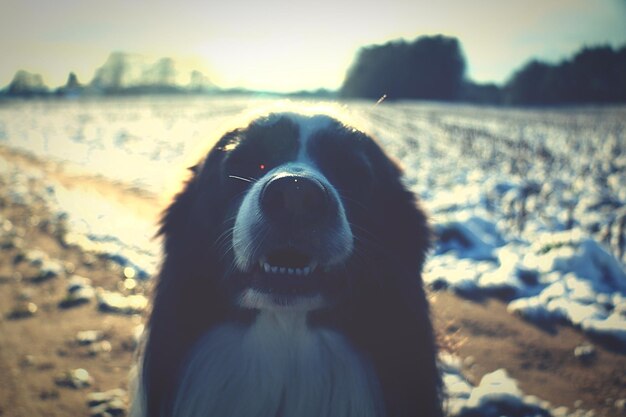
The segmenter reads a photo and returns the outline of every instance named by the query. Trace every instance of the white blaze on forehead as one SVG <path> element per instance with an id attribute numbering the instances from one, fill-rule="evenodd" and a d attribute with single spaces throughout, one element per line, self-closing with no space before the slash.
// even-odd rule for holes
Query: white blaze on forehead
<path id="1" fill-rule="evenodd" d="M 337 119 L 325 114 L 315 114 L 311 115 L 288 112 L 280 112 L 271 114 L 260 121 L 260 125 L 272 125 L 282 118 L 286 118 L 292 122 L 298 129 L 299 152 L 298 151 L 297 161 L 302 162 L 311 162 L 307 155 L 308 142 L 316 133 L 327 129 L 338 123 Z"/>

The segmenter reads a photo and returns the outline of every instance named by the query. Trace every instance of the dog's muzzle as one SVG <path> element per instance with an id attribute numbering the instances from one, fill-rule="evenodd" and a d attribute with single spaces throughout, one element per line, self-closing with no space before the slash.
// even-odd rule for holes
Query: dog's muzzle
<path id="1" fill-rule="evenodd" d="M 260 265 L 260 273 L 308 276 L 315 270 L 324 271 L 345 261 L 352 254 L 353 244 L 353 236 L 338 192 L 326 178 L 317 170 L 301 164 L 293 163 L 282 166 L 267 174 L 253 185 L 246 194 L 238 211 L 233 232 L 233 247 L 236 265 L 241 272 L 251 272 Z"/>

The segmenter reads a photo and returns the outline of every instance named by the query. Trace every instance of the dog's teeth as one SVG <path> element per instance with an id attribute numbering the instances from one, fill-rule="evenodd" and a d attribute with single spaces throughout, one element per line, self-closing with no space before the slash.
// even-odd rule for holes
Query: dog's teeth
<path id="1" fill-rule="evenodd" d="M 288 267 L 272 266 L 268 262 L 264 261 L 260 261 L 261 268 L 265 273 L 284 274 L 300 276 L 308 276 L 316 269 L 317 265 L 313 263 L 305 267 L 299 268 Z"/>

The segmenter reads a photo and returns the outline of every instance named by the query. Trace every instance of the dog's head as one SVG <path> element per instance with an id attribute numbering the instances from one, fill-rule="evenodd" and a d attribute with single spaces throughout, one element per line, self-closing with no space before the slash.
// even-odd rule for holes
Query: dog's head
<path id="1" fill-rule="evenodd" d="M 354 272 L 355 264 L 365 271 L 374 258 L 387 251 L 391 258 L 403 256 L 378 238 L 392 231 L 401 241 L 404 229 L 413 225 L 403 224 L 393 230 L 403 206 L 410 205 L 409 212 L 416 211 L 413 200 L 400 183 L 400 171 L 368 135 L 327 115 L 308 116 L 292 113 L 276 113 L 254 120 L 246 127 L 233 130 L 222 137 L 195 171 L 195 175 L 167 212 L 162 226 L 168 256 L 180 256 L 178 263 L 190 264 L 209 275 L 218 273 L 220 286 L 237 306 L 249 309 L 274 309 L 281 308 L 312 310 L 332 305 L 350 284 L 346 271 Z M 426 246 L 426 233 L 423 229 L 420 244 L 422 253 Z M 416 260 L 424 254 L 414 253 Z"/>
<path id="2" fill-rule="evenodd" d="M 258 310 L 280 310 L 285 314 L 307 312 L 310 325 L 333 328 L 348 339 L 351 345 L 371 361 L 391 415 L 440 415 L 437 369 L 428 309 L 419 274 L 428 246 L 429 233 L 425 216 L 416 204 L 414 196 L 402 183 L 400 169 L 367 134 L 330 116 L 275 113 L 257 119 L 222 136 L 201 163 L 195 166 L 190 180 L 165 213 L 160 231 L 165 239 L 165 258 L 157 281 L 143 371 L 147 387 L 148 416 L 172 406 L 174 388 L 183 362 L 199 337 L 224 322 L 252 323 Z"/>

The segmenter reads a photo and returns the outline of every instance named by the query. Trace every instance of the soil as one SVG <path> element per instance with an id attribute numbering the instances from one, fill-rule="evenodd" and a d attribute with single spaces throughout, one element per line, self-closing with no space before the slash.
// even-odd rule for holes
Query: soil
<path id="1" fill-rule="evenodd" d="M 141 314 L 123 315 L 100 311 L 95 301 L 63 309 L 59 303 L 66 296 L 68 277 L 75 274 L 90 278 L 93 286 L 111 290 L 141 293 L 148 291 L 142 282 L 130 291 L 121 285 L 125 277 L 123 269 L 111 261 L 62 243 L 59 237 L 59 226 L 48 221 L 50 216 L 43 204 L 20 205 L 11 202 L 0 177 L 0 229 L 3 219 L 8 219 L 21 238 L 19 247 L 0 248 L 0 416 L 23 417 L 41 416 L 60 417 L 90 416 L 87 400 L 88 393 L 126 387 L 135 347 L 135 331 L 144 319 Z M 595 410 L 595 416 L 626 415 L 625 409 L 617 407 L 626 396 L 626 355 L 617 348 L 588 339 L 578 330 L 558 324 L 543 329 L 508 313 L 504 302 L 492 299 L 478 301 L 465 299 L 446 292 L 430 292 L 432 315 L 441 348 L 463 358 L 464 374 L 476 385 L 484 374 L 504 367 L 525 393 L 549 401 L 553 407 L 564 406 L 570 409 Z M 156 218 L 160 207 L 156 199 L 99 179 L 88 178 L 45 167 L 64 186 L 86 186 L 99 189 L 107 195 L 114 193 L 119 200 Z M 67 273 L 43 280 L 35 279 L 37 269 L 20 258 L 24 250 L 40 249 L 53 259 L 60 260 Z M 93 380 L 89 387 L 74 388 L 58 383 L 61 374 L 76 368 L 85 368 Z M 101 330 L 106 343 L 82 345 L 76 341 L 77 333 L 85 330 Z M 595 356 L 583 362 L 574 355 L 575 348 L 584 344 L 594 344 Z M 19 318 L 14 317 L 15 308 L 31 302 L 38 307 L 34 314 Z M 35 162 L 2 150 L 0 157 L 31 168 Z"/>

